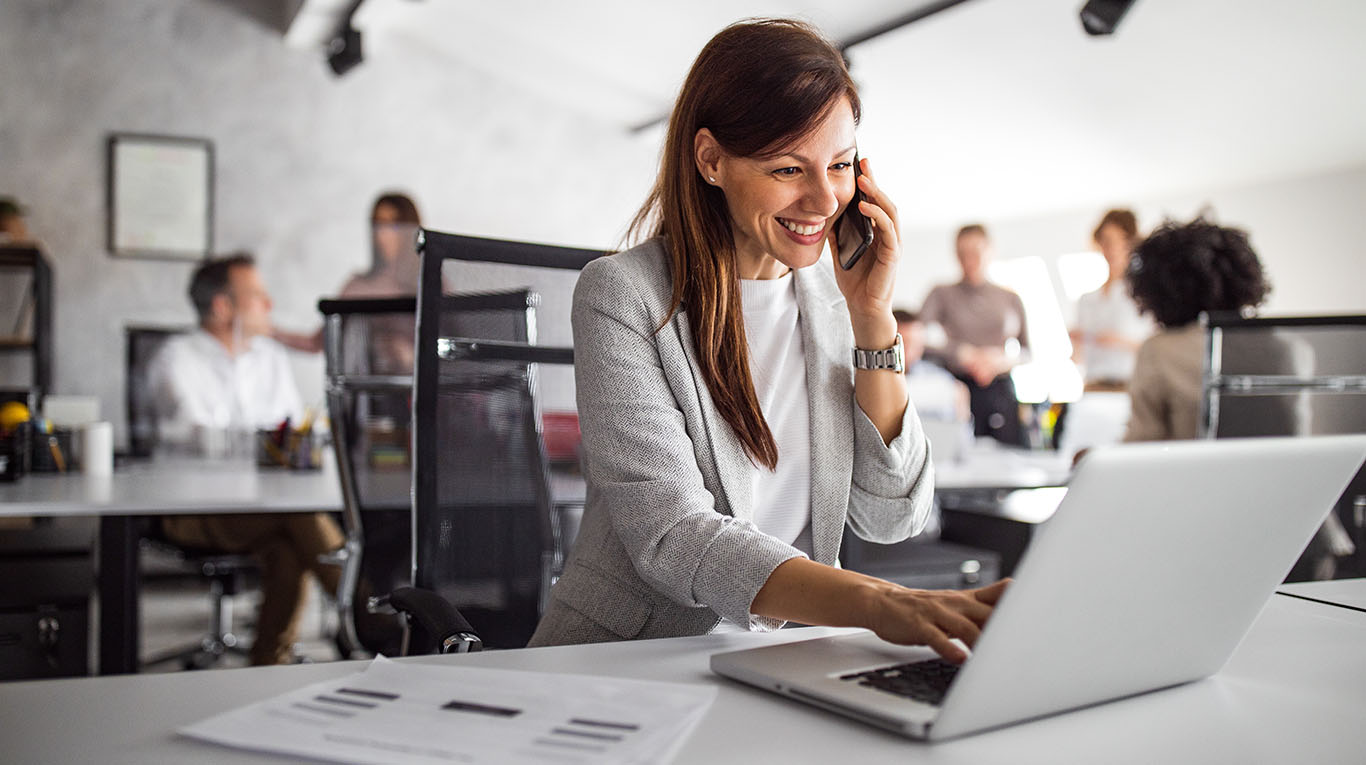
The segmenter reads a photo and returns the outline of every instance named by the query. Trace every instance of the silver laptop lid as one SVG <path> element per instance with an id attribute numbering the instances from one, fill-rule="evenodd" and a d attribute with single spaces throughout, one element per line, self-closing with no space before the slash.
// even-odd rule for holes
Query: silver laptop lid
<path id="1" fill-rule="evenodd" d="M 1078 471 L 1055 515 L 1036 533 L 1008 591 L 948 695 L 931 736 L 948 737 L 1197 679 L 1215 673 L 1225 662 L 1366 457 L 1366 435 L 1316 438 L 1276 438 L 1121 445 L 1091 453 Z"/>

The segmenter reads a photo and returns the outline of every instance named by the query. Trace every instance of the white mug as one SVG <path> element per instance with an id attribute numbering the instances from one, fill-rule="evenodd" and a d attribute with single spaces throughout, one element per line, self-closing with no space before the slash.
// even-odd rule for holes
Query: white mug
<path id="1" fill-rule="evenodd" d="M 113 435 L 112 422 L 91 422 L 82 427 L 82 449 L 81 464 L 83 473 L 96 475 L 111 475 L 113 468 Z"/>

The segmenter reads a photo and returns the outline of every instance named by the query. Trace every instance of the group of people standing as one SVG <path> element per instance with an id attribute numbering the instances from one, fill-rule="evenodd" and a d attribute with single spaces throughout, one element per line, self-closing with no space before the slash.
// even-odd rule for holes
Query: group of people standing
<path id="1" fill-rule="evenodd" d="M 1077 300 L 1076 320 L 1069 334 L 1086 392 L 1129 392 L 1133 403 L 1125 440 L 1158 440 L 1195 437 L 1198 424 L 1204 346 L 1197 318 L 1205 311 L 1248 311 L 1261 304 L 1270 288 L 1245 233 L 1198 218 L 1186 224 L 1166 222 L 1144 240 L 1133 211 L 1113 208 L 1104 214 L 1091 236 L 1108 269 L 1102 286 Z M 937 286 L 929 293 L 919 313 L 899 312 L 904 332 L 925 335 L 927 325 L 938 332 L 925 348 L 926 357 L 956 378 L 968 392 L 974 432 L 1011 445 L 1026 445 L 1011 370 L 1031 359 L 1025 311 L 1019 294 L 987 280 L 992 245 L 983 225 L 962 226 L 954 240 L 963 278 L 957 283 Z M 910 386 L 944 372 L 923 370 L 930 361 L 907 373 Z M 945 410 L 934 398 L 927 397 L 928 408 L 912 395 L 921 412 Z"/>

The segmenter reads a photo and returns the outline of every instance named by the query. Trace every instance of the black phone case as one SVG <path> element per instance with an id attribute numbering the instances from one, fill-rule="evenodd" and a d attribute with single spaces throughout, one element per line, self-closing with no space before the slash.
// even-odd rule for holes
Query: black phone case
<path id="1" fill-rule="evenodd" d="M 864 193 L 857 187 L 858 179 L 862 174 L 860 168 L 860 160 L 857 154 L 854 161 L 855 193 L 848 206 L 836 223 L 835 256 L 842 269 L 851 270 L 861 258 L 873 240 L 873 231 L 871 222 L 859 209 L 859 203 L 865 200 Z M 846 262 L 843 252 L 839 251 L 842 229 L 847 225 L 855 225 L 860 235 L 860 243 Z"/>

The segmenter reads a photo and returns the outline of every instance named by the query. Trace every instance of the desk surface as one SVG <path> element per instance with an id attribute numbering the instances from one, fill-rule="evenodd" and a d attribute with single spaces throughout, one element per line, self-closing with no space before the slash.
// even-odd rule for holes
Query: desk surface
<path id="1" fill-rule="evenodd" d="M 103 515 L 196 513 L 273 512 L 340 510 L 342 505 L 340 486 L 333 460 L 328 456 L 322 469 L 307 471 L 257 467 L 247 462 L 221 462 L 187 459 L 161 459 L 119 467 L 112 475 L 100 476 L 77 473 L 43 473 L 27 475 L 12 483 L 0 484 L 0 515 Z"/>
<path id="2" fill-rule="evenodd" d="M 250 463 L 166 458 L 122 466 L 110 476 L 94 476 L 81 473 L 28 475 L 12 483 L 0 483 L 0 516 L 51 515 L 104 515 L 190 513 L 276 512 L 340 510 L 342 502 L 335 463 L 329 451 L 320 470 L 302 471 L 256 467 Z M 978 445 L 967 451 L 962 461 L 936 467 L 936 489 L 1027 488 L 1066 485 L 1071 466 L 1054 452 L 1030 452 L 986 445 Z M 559 504 L 582 504 L 585 492 L 582 477 L 556 471 L 552 473 L 552 493 Z M 393 473 L 394 477 L 406 484 L 406 473 Z M 386 496 L 393 491 L 383 487 L 380 494 Z"/>
<path id="3" fill-rule="evenodd" d="M 1277 589 L 1278 593 L 1358 610 L 1366 612 L 1366 579 L 1358 578 L 1325 581 L 1307 582 L 1283 585 Z"/>
<path id="4" fill-rule="evenodd" d="M 855 750 L 858 763 L 906 762 L 977 763 L 1133 762 L 1357 763 L 1361 755 L 1359 734 L 1366 694 L 1366 614 L 1286 597 L 1273 598 L 1226 668 L 1213 679 L 944 743 L 923 745 L 713 676 L 708 669 L 709 653 L 831 633 L 830 629 L 787 630 L 768 635 L 742 634 L 418 658 L 419 662 L 462 662 L 487 667 L 594 674 L 710 684 L 720 689 L 716 701 L 675 762 L 682 763 L 754 761 L 789 762 L 847 761 Z M 273 762 L 281 760 L 177 738 L 174 728 L 314 682 L 355 672 L 359 663 L 343 663 L 0 684 L 0 751 L 12 762 Z"/>
<path id="5" fill-rule="evenodd" d="M 1019 489 L 1066 486 L 1071 474 L 1071 461 L 1063 454 L 1050 450 L 1027 450 L 1002 446 L 988 438 L 980 438 L 956 460 L 935 464 L 936 490 L 976 489 Z"/>
<path id="6" fill-rule="evenodd" d="M 0 483 L 0 516 L 120 515 L 133 514 L 141 515 L 205 513 L 341 511 L 342 505 L 340 484 L 333 456 L 326 452 L 321 469 L 301 471 L 275 468 L 258 468 L 251 463 L 184 459 L 160 459 L 123 466 L 107 477 L 74 472 L 29 474 L 12 483 Z M 585 490 L 580 476 L 552 472 L 552 493 L 559 504 L 582 504 Z M 410 479 L 406 470 L 366 476 L 379 496 L 402 494 Z"/>

